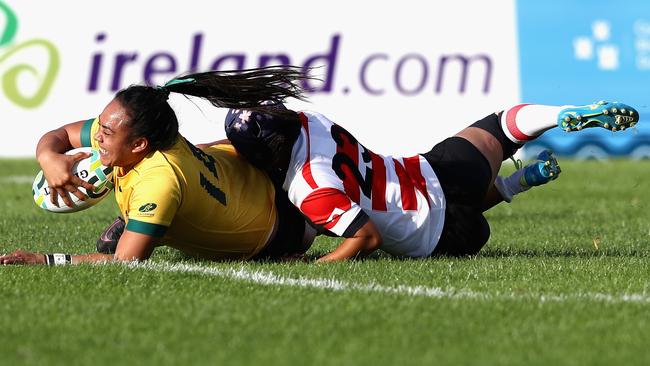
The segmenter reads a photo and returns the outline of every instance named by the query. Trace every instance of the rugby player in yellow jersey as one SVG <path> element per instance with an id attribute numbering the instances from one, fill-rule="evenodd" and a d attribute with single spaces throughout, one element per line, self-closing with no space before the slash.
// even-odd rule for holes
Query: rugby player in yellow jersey
<path id="1" fill-rule="evenodd" d="M 102 164 L 114 168 L 115 196 L 126 226 L 119 239 L 115 254 L 94 253 L 77 255 L 63 254 L 39 254 L 18 250 L 0 258 L 0 264 L 61 264 L 87 262 L 146 260 L 157 245 L 168 245 L 192 256 L 214 260 L 244 260 L 254 258 L 276 258 L 304 253 L 313 239 L 306 227 L 304 217 L 289 203 L 282 191 L 276 192 L 268 175 L 248 164 L 228 143 L 199 149 L 179 134 L 177 117 L 167 102 L 170 91 L 205 98 L 217 106 L 246 108 L 255 106 L 266 100 L 280 100 L 290 96 L 300 97 L 293 82 L 302 78 L 298 70 L 290 68 L 264 68 L 240 73 L 218 72 L 198 73 L 175 79 L 160 87 L 134 85 L 118 92 L 97 118 L 68 124 L 45 134 L 38 143 L 36 155 L 48 182 L 53 189 L 52 202 L 71 205 L 69 194 L 85 197 L 78 187 L 91 188 L 89 184 L 70 174 L 73 163 L 86 156 L 80 154 L 69 156 L 62 153 L 76 147 L 91 146 L 99 149 Z M 245 96 L 241 94 L 241 82 L 247 83 Z M 229 89 L 229 85 L 237 85 L 236 89 Z"/>

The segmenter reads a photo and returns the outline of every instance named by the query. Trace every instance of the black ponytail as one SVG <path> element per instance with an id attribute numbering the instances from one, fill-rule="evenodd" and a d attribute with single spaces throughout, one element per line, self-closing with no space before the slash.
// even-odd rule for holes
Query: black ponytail
<path id="1" fill-rule="evenodd" d="M 301 83 L 310 78 L 304 74 L 301 68 L 293 66 L 268 66 L 270 67 L 233 71 L 213 71 L 184 75 L 173 79 L 164 86 L 168 91 L 204 98 L 217 107 L 243 109 L 252 109 L 258 107 L 265 102 L 272 104 L 280 103 L 289 98 L 295 98 L 301 100 L 306 100 L 304 88 Z"/>
<path id="2" fill-rule="evenodd" d="M 170 148 L 178 138 L 178 120 L 173 110 L 167 102 L 170 92 L 207 99 L 214 107 L 244 109 L 266 113 L 276 116 L 290 125 L 293 136 L 298 129 L 300 123 L 296 112 L 286 109 L 268 107 L 280 103 L 291 97 L 306 101 L 304 84 L 312 78 L 303 73 L 303 69 L 295 66 L 270 66 L 256 69 L 225 71 L 211 71 L 177 76 L 162 86 L 157 87 L 133 85 L 118 92 L 115 97 L 128 111 L 130 116 L 131 138 L 146 137 L 154 150 L 164 150 Z"/>

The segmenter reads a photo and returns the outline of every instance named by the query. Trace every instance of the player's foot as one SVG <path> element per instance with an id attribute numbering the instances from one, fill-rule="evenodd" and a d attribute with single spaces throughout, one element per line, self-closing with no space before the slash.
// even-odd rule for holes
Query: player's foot
<path id="1" fill-rule="evenodd" d="M 552 154 L 551 150 L 544 150 L 538 154 L 536 161 L 523 168 L 523 173 L 520 178 L 520 184 L 523 186 L 529 186 L 529 187 L 542 185 L 548 183 L 548 182 L 557 178 L 561 172 L 561 170 L 556 158 Z"/>
<path id="2" fill-rule="evenodd" d="M 558 126 L 566 132 L 578 131 L 584 128 L 597 127 L 601 127 L 613 131 L 623 130 L 636 124 L 639 120 L 639 115 L 637 110 L 623 103 L 600 101 L 595 104 L 566 108 L 561 111 L 558 116 Z"/>
<path id="3" fill-rule="evenodd" d="M 102 233 L 98 239 L 96 243 L 96 248 L 99 253 L 110 254 L 114 254 L 116 250 L 117 245 L 122 234 L 125 228 L 125 222 L 122 218 L 118 216 Z"/>

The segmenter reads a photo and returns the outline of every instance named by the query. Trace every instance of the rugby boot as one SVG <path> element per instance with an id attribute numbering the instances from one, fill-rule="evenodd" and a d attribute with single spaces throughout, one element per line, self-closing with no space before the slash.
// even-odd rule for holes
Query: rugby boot
<path id="1" fill-rule="evenodd" d="M 524 171 L 520 179 L 520 184 L 531 187 L 545 184 L 552 180 L 557 179 L 557 178 L 561 172 L 560 166 L 550 150 L 544 150 L 538 154 L 536 161 L 524 167 Z"/>
<path id="2" fill-rule="evenodd" d="M 630 106 L 619 102 L 612 102 L 600 101 L 594 104 L 583 106 L 577 106 L 566 108 L 560 111 L 558 118 L 558 126 L 562 129 L 567 132 L 579 131 L 585 128 L 595 127 L 599 127 L 614 131 L 620 131 L 633 126 L 639 121 L 639 115 L 637 110 Z"/>

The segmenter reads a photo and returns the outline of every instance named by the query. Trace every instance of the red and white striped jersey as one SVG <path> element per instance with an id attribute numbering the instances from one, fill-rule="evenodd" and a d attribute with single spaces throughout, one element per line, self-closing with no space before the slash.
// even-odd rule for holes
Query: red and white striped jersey
<path id="1" fill-rule="evenodd" d="M 380 231 L 383 239 L 382 250 L 397 256 L 422 257 L 431 255 L 440 237 L 444 223 L 445 199 L 439 181 L 429 163 L 420 155 L 409 157 L 395 157 L 378 155 L 365 148 L 348 132 L 322 115 L 311 112 L 301 112 L 302 130 L 294 145 L 287 175 L 283 187 L 288 193 L 289 199 L 313 222 L 340 236 L 351 236 L 359 229 L 353 223 L 364 211 Z"/>

